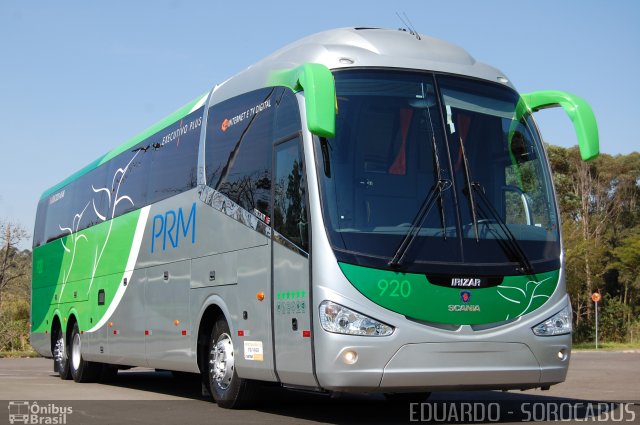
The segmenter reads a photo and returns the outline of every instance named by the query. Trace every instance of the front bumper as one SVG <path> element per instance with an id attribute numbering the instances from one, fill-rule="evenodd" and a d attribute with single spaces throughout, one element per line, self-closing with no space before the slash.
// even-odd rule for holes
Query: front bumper
<path id="1" fill-rule="evenodd" d="M 565 381 L 570 355 L 571 335 L 560 336 L 543 338 L 533 349 L 525 343 L 513 342 L 444 342 L 404 344 L 392 352 L 384 348 L 367 345 L 346 347 L 327 362 L 320 362 L 322 370 L 316 370 L 321 387 L 333 391 L 356 392 L 404 392 L 482 389 L 524 389 L 548 386 Z M 348 364 L 343 360 L 345 351 L 357 352 L 358 360 L 353 364 Z M 386 359 L 384 352 L 390 353 Z"/>

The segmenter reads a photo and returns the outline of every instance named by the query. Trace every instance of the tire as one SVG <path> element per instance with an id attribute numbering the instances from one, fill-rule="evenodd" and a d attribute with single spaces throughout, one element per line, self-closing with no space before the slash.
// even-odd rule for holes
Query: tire
<path id="1" fill-rule="evenodd" d="M 70 350 L 69 365 L 71 375 L 74 381 L 79 383 L 94 382 L 98 380 L 102 368 L 101 364 L 87 361 L 83 359 L 81 350 L 82 346 L 81 336 L 77 322 L 75 322 L 72 332 L 71 339 L 69 346 Z"/>
<path id="2" fill-rule="evenodd" d="M 254 400 L 257 386 L 256 382 L 241 378 L 237 374 L 235 367 L 234 356 L 234 348 L 233 343 L 227 322 L 222 318 L 217 320 L 212 330 L 209 340 L 208 349 L 207 378 L 213 398 L 219 406 L 223 408 L 236 409 L 248 406 Z"/>
<path id="3" fill-rule="evenodd" d="M 53 352 L 53 363 L 54 372 L 58 372 L 59 376 L 62 380 L 71 380 L 70 363 L 68 356 L 68 346 L 64 337 L 64 333 L 60 327 L 55 334 L 55 342 Z"/>

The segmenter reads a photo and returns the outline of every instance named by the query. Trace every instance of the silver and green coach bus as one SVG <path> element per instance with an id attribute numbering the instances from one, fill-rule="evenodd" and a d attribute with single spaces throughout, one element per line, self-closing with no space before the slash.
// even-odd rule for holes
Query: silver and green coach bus
<path id="1" fill-rule="evenodd" d="M 452 389 L 543 389 L 565 380 L 571 349 L 571 307 L 566 293 L 559 216 L 545 150 L 531 113 L 546 107 L 561 106 L 573 121 L 584 161 L 598 156 L 598 133 L 592 109 L 580 98 L 558 90 L 519 94 L 501 71 L 476 61 L 461 48 L 436 39 L 400 30 L 349 28 L 323 32 L 295 42 L 213 88 L 162 121 L 108 153 L 45 192 L 39 202 L 34 233 L 31 345 L 41 354 L 51 358 L 60 377 L 86 383 L 124 367 L 137 366 L 200 374 L 218 405 L 235 408 L 251 400 L 260 381 L 323 392 L 379 392 L 395 397 Z"/>

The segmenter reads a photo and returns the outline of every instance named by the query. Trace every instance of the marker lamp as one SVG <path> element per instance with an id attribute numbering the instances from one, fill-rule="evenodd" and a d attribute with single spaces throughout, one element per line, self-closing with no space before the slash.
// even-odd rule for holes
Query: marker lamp
<path id="1" fill-rule="evenodd" d="M 342 334 L 366 336 L 388 336 L 393 333 L 394 328 L 386 324 L 354 311 L 339 304 L 325 300 L 320 305 L 320 320 L 322 327 L 325 331 Z"/>
<path id="2" fill-rule="evenodd" d="M 552 336 L 572 333 L 572 313 L 569 305 L 568 305 L 556 314 L 543 322 L 540 323 L 532 328 L 533 333 L 538 336 Z"/>

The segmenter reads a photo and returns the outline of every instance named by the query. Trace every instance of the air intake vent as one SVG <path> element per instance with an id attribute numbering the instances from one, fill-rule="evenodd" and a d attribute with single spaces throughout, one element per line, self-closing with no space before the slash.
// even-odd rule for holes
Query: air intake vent
<path id="1" fill-rule="evenodd" d="M 434 328 L 442 330 L 456 332 L 463 326 L 455 324 L 449 324 L 439 323 L 421 320 L 409 317 L 410 316 L 405 316 L 407 319 L 420 324 Z"/>
<path id="2" fill-rule="evenodd" d="M 484 324 L 481 324 L 471 325 L 471 328 L 475 331 L 480 331 L 492 329 L 512 323 L 516 321 L 519 321 L 521 319 L 518 317 L 516 318 L 515 318 L 503 321 Z"/>

